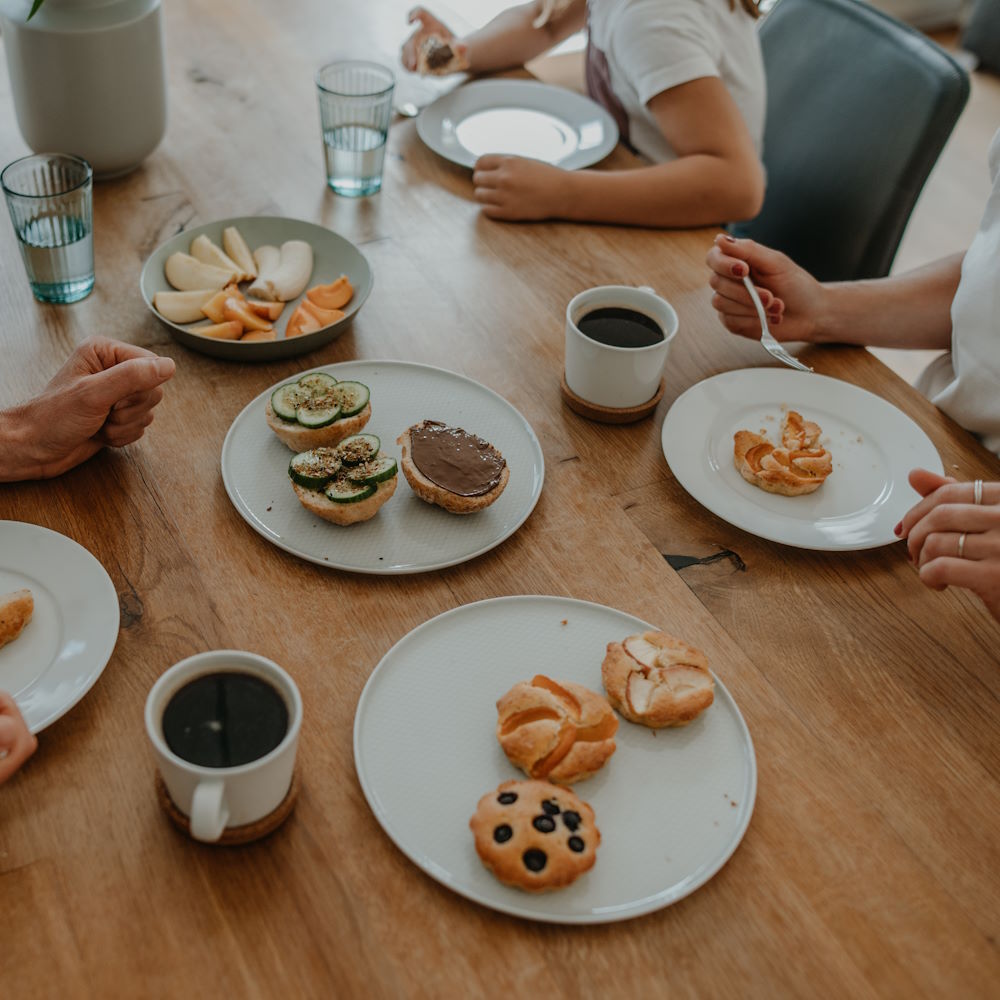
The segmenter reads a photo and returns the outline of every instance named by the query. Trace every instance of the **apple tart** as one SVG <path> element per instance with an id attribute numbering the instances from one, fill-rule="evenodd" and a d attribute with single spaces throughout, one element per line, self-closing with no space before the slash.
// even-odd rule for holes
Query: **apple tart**
<path id="1" fill-rule="evenodd" d="M 797 411 L 788 410 L 782 423 L 780 448 L 771 443 L 766 435 L 740 429 L 734 436 L 734 464 L 745 480 L 765 491 L 787 496 L 794 496 L 812 493 L 819 488 L 832 471 L 832 455 L 820 442 L 821 429 L 815 422 L 805 420 Z"/>

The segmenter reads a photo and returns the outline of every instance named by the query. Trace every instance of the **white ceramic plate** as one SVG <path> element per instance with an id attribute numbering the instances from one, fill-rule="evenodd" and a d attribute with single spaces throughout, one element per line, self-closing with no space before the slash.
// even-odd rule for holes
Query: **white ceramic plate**
<path id="1" fill-rule="evenodd" d="M 31 590 L 35 605 L 32 619 L 17 639 L 0 649 L 0 689 L 11 692 L 32 732 L 38 733 L 66 713 L 90 690 L 106 666 L 117 640 L 120 621 L 118 595 L 105 569 L 87 549 L 63 535 L 40 526 L 14 521 L 0 521 L 0 594 L 27 587 Z"/>
<path id="2" fill-rule="evenodd" d="M 365 302 L 373 286 L 373 274 L 366 258 L 351 242 L 326 228 L 310 222 L 282 217 L 252 216 L 220 220 L 178 233 L 155 250 L 146 261 L 140 279 L 140 289 L 148 308 L 170 331 L 179 342 L 199 352 L 227 360 L 252 361 L 268 361 L 297 355 L 317 349 L 345 332 Z M 314 266 L 307 288 L 329 283 L 346 274 L 354 289 L 353 299 L 343 308 L 344 318 L 328 327 L 285 340 L 284 332 L 289 318 L 304 297 L 304 293 L 287 304 L 275 325 L 277 336 L 274 341 L 248 342 L 217 340 L 201 336 L 192 331 L 198 324 L 179 325 L 166 319 L 152 307 L 155 292 L 172 290 L 164 275 L 164 262 L 174 251 L 188 253 L 192 241 L 203 233 L 221 248 L 222 231 L 229 226 L 237 226 L 252 251 L 265 244 L 279 246 L 286 241 L 296 239 L 307 241 L 313 248 Z"/>
<path id="3" fill-rule="evenodd" d="M 588 167 L 600 161 L 614 149 L 619 137 L 617 125 L 605 109 L 589 98 L 565 89 L 524 80 L 487 80 L 468 83 L 444 95 L 422 111 L 417 119 L 417 131 L 424 143 L 441 156 L 459 165 L 471 168 L 479 157 L 489 152 L 529 157 L 572 170 Z"/>
<path id="4" fill-rule="evenodd" d="M 443 568 L 472 559 L 504 541 L 526 520 L 539 498 L 544 476 L 544 461 L 539 442 L 525 418 L 503 398 L 477 382 L 444 369 L 400 361 L 358 361 L 329 365 L 315 370 L 330 373 L 339 380 L 357 380 L 370 387 L 373 416 L 363 431 L 379 435 L 383 450 L 400 461 L 401 451 L 395 440 L 406 428 L 425 419 L 439 420 L 484 437 L 501 451 L 510 469 L 509 483 L 499 499 L 486 509 L 473 515 L 456 516 L 415 497 L 400 469 L 396 492 L 372 520 L 346 527 L 330 524 L 310 514 L 297 500 L 286 471 L 293 453 L 270 431 L 265 422 L 265 406 L 274 385 L 251 402 L 233 422 L 222 448 L 222 472 L 226 490 L 237 510 L 256 531 L 278 547 L 322 566 L 371 574 L 415 573 Z"/>
<path id="5" fill-rule="evenodd" d="M 379 823 L 404 854 L 429 875 L 461 895 L 499 911 L 541 921 L 561 923 L 602 923 L 627 919 L 665 907 L 691 893 L 713 876 L 736 849 L 748 826 L 756 794 L 756 762 L 749 732 L 733 699 L 717 677 L 715 703 L 688 727 L 657 732 L 620 720 L 615 755 L 597 775 L 573 787 L 594 809 L 602 838 L 595 867 L 564 890 L 534 895 L 502 885 L 480 864 L 467 823 L 480 798 L 504 780 L 525 777 L 508 762 L 495 739 L 496 701 L 514 684 L 540 672 L 602 690 L 601 665 L 607 643 L 651 627 L 632 616 L 597 604 L 557 597 L 521 596 L 482 601 L 447 612 L 414 629 L 388 652 L 371 675 L 359 700 L 354 727 L 355 762 L 362 789 Z"/>
<path id="6" fill-rule="evenodd" d="M 696 384 L 677 399 L 668 412 L 662 428 L 662 448 L 672 472 L 688 493 L 713 513 L 742 529 L 772 541 L 815 550 L 860 550 L 896 542 L 893 527 L 919 498 L 906 481 L 909 471 L 919 466 L 941 474 L 942 462 L 930 439 L 916 423 L 884 399 L 850 384 L 827 376 L 761 367 L 723 373 Z M 819 424 L 835 465 L 833 473 L 815 493 L 797 498 L 770 494 L 744 481 L 733 463 L 733 437 L 737 430 L 766 431 L 771 440 L 778 443 L 784 406 Z"/>

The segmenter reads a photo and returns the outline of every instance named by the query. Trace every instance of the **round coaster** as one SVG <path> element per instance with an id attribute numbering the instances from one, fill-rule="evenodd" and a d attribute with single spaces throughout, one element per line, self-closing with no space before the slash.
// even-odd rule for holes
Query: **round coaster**
<path id="1" fill-rule="evenodd" d="M 576 413 L 588 419 L 609 424 L 625 424 L 635 422 L 653 414 L 664 393 L 664 383 L 662 379 L 656 393 L 649 401 L 638 406 L 623 408 L 604 407 L 589 402 L 576 395 L 570 388 L 563 373 L 560 387 L 564 402 Z"/>
<path id="2" fill-rule="evenodd" d="M 299 790 L 299 779 L 297 769 L 293 774 L 289 789 L 285 797 L 278 807 L 268 815 L 255 822 L 241 826 L 226 828 L 219 840 L 207 845 L 237 846 L 259 840 L 274 832 L 290 815 L 296 803 Z M 155 781 L 157 794 L 160 804 L 175 827 L 190 837 L 189 818 L 176 805 L 171 799 L 161 776 L 157 771 Z"/>

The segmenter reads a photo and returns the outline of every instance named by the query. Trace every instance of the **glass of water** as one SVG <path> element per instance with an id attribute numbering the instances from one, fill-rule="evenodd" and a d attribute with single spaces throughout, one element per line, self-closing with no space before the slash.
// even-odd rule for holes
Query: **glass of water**
<path id="1" fill-rule="evenodd" d="M 3 169 L 0 179 L 33 294 L 40 302 L 69 303 L 85 298 L 93 288 L 95 279 L 92 234 L 92 169 L 86 160 L 67 154 L 38 154 L 14 161 Z"/>
<path id="2" fill-rule="evenodd" d="M 354 197 L 372 195 L 380 190 L 388 129 L 392 112 L 393 72 L 375 63 L 359 61 L 339 61 L 325 66 L 317 72 L 316 80 L 328 186 L 338 194 Z"/>

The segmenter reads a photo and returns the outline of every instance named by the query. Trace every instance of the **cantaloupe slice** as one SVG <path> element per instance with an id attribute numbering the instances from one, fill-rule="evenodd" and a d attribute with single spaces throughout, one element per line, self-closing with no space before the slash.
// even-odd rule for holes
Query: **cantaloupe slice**
<path id="1" fill-rule="evenodd" d="M 241 323 L 242 327 L 248 331 L 264 331 L 272 329 L 272 323 L 252 312 L 243 300 L 232 297 L 228 297 L 225 301 L 223 308 L 225 319 Z"/>
<path id="2" fill-rule="evenodd" d="M 228 288 L 216 293 L 206 302 L 201 306 L 201 312 L 215 324 L 220 324 L 225 322 L 227 318 L 224 313 L 224 308 L 226 300 L 231 297 Z"/>
<path id="3" fill-rule="evenodd" d="M 249 309 L 255 314 L 271 321 L 276 321 L 280 316 L 284 309 L 285 303 L 281 302 L 262 302 L 250 299 L 246 299 L 246 303 Z"/>
<path id="4" fill-rule="evenodd" d="M 304 308 L 306 303 L 302 302 L 295 310 L 289 318 L 286 328 L 285 335 L 286 339 L 319 330 L 323 325 L 314 315 Z"/>
<path id="5" fill-rule="evenodd" d="M 190 328 L 191 332 L 195 333 L 201 336 L 210 337 L 215 339 L 238 340 L 244 331 L 241 322 L 231 321 L 218 324 L 208 325 L 199 327 L 195 326 Z"/>
<path id="6" fill-rule="evenodd" d="M 326 285 L 318 285 L 311 288 L 306 292 L 307 299 L 319 307 L 326 310 L 340 309 L 350 301 L 353 296 L 353 288 L 345 274 L 335 281 Z"/>
<path id="7" fill-rule="evenodd" d="M 276 332 L 273 327 L 267 330 L 256 330 L 245 333 L 240 339 L 240 343 L 247 342 L 272 341 L 276 339 Z"/>

